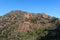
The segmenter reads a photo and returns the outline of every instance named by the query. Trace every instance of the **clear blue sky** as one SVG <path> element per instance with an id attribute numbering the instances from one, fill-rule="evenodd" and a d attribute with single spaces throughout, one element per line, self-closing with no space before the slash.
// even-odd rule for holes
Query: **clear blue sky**
<path id="1" fill-rule="evenodd" d="M 53 16 L 58 17 L 60 18 L 60 0 L 0 0 L 0 16 L 1 16 L 11 11 L 12 10 L 21 10 L 29 12 L 38 13 L 44 12 L 49 15 Z"/>

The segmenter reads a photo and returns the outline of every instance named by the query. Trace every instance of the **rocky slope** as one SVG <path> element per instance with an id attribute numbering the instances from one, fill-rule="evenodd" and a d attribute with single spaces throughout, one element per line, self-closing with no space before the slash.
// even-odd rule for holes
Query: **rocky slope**
<path id="1" fill-rule="evenodd" d="M 39 37 L 36 37 L 36 39 L 33 36 L 32 38 L 30 37 L 29 38 L 26 37 L 26 38 L 24 37 L 24 34 L 23 37 L 20 39 L 20 37 L 18 38 L 19 35 L 18 35 L 18 32 L 21 35 L 23 32 L 25 35 L 26 36 L 26 34 L 28 35 L 30 32 L 35 32 L 36 31 L 37 32 L 37 30 L 36 29 L 40 29 L 40 30 L 38 30 L 39 32 L 40 30 L 44 29 L 44 30 L 54 30 L 57 29 L 57 26 L 60 26 L 59 23 L 60 23 L 60 21 L 59 18 L 56 18 L 56 17 L 51 17 L 51 16 L 46 15 L 45 13 L 37 13 L 37 14 L 26 12 L 25 11 L 19 11 L 19 10 L 12 11 L 8 13 L 6 15 L 0 17 L 0 38 L 1 40 L 30 40 L 30 38 L 31 38 L 31 40 L 40 40 L 40 39 L 37 39 L 37 38 L 39 38 Z M 35 37 L 35 34 L 33 33 Z M 43 40 L 42 38 L 41 40 Z M 42 32 L 43 33 L 43 31 Z M 26 32 L 28 32 L 26 33 Z M 46 35 L 46 33 L 45 34 Z M 36 35 L 37 36 L 37 34 Z M 48 31 L 47 31 L 48 32 Z M 21 34 L 20 33 L 21 33 Z M 28 34 L 27 34 L 28 33 Z M 47 34 L 48 34 L 48 33 Z M 40 35 L 40 34 L 39 34 Z M 17 35 L 18 35 L 18 36 Z M 55 36 L 54 37 L 55 37 Z M 16 38 L 15 38 L 16 37 Z M 24 39 L 25 38 L 25 39 Z M 27 39 L 26 38 L 27 38 Z"/>

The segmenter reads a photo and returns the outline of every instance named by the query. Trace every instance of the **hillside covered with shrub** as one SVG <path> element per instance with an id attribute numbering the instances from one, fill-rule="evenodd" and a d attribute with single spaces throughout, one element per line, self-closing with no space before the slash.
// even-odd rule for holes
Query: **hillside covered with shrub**
<path id="1" fill-rule="evenodd" d="M 31 13 L 23 11 L 17 10 L 13 11 L 12 11 L 3 16 L 0 16 L 0 40 L 60 40 L 60 19 L 55 17 L 50 17 L 52 16 L 47 15 L 44 13 Z"/>

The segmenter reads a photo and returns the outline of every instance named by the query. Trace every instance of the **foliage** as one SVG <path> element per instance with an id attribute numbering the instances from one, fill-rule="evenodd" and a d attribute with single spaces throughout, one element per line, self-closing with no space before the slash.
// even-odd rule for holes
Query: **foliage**
<path id="1" fill-rule="evenodd" d="M 30 18 L 29 20 L 33 23 L 37 23 L 37 18 Z"/>

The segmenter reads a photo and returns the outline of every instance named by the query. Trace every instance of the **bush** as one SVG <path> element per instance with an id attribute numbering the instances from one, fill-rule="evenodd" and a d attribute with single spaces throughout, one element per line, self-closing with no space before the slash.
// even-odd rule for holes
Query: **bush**
<path id="1" fill-rule="evenodd" d="M 29 18 L 30 22 L 35 23 L 37 23 L 37 18 L 30 18 L 30 20 Z"/>

